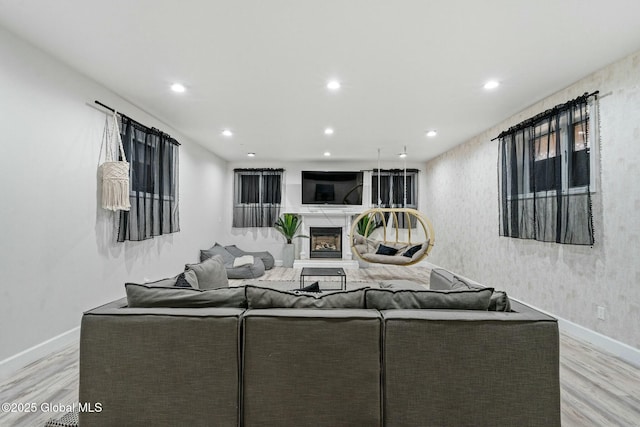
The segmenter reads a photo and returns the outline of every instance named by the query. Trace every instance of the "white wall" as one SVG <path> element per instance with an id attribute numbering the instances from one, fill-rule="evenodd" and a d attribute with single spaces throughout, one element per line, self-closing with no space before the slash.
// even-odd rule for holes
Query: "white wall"
<path id="1" fill-rule="evenodd" d="M 640 349 L 640 161 L 640 51 L 608 67 L 541 101 L 428 163 L 427 168 L 427 201 L 432 210 L 437 239 L 429 261 L 491 286 L 505 290 L 511 295 L 563 318 Z M 489 141 L 503 130 L 553 106 L 597 89 L 603 96 L 600 102 L 601 148 L 599 185 L 593 201 L 596 244 L 592 248 L 498 237 L 497 141 Z M 597 319 L 597 305 L 606 308 L 605 320 Z"/>
<path id="2" fill-rule="evenodd" d="M 300 212 L 310 209 L 301 203 L 301 172 L 307 170 L 336 171 L 370 171 L 377 168 L 377 160 L 366 162 L 344 162 L 332 160 L 313 162 L 264 162 L 256 161 L 228 163 L 227 179 L 230 183 L 225 198 L 225 205 L 232 206 L 233 200 L 233 169 L 238 168 L 285 168 L 285 179 L 282 212 Z M 227 230 L 227 234 L 220 243 L 224 245 L 233 243 L 246 250 L 268 250 L 273 254 L 276 260 L 282 260 L 282 251 L 285 241 L 281 234 L 271 228 L 232 228 L 232 211 L 229 207 L 224 214 L 224 229 Z M 407 162 L 407 168 L 414 168 L 420 170 L 418 182 L 418 195 L 419 209 L 428 216 L 429 209 L 425 201 L 426 181 L 424 164 Z M 365 173 L 363 207 L 350 207 L 349 210 L 361 212 L 369 208 L 371 189 Z M 383 162 L 380 167 L 384 169 L 404 168 L 403 162 Z M 345 208 L 341 206 L 330 206 L 321 208 L 328 210 Z M 306 243 L 306 238 L 302 242 L 298 239 L 297 245 Z M 376 148 L 372 147 L 372 152 L 376 153 Z"/>
<path id="3" fill-rule="evenodd" d="M 157 279 L 177 274 L 188 263 L 197 261 L 198 251 L 218 234 L 227 184 L 226 163 L 170 128 L 129 104 L 108 90 L 6 32 L 0 28 L 0 198 L 0 278 L 0 362 L 24 350 L 78 326 L 83 311 L 125 295 L 123 282 Z M 96 99 L 120 110 L 144 124 L 162 129 L 180 141 L 180 232 L 137 243 L 115 243 L 114 216 L 98 207 L 97 168 L 105 115 L 89 106 Z"/>

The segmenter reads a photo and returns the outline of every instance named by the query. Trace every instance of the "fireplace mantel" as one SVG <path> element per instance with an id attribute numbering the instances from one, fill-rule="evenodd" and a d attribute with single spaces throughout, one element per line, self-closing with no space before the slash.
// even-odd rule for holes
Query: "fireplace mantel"
<path id="1" fill-rule="evenodd" d="M 350 236 L 351 228 L 353 219 L 363 211 L 363 208 L 354 209 L 352 208 L 310 208 L 296 212 L 302 218 L 302 223 L 300 233 L 308 236 L 310 227 L 338 227 L 342 228 L 342 259 L 310 259 L 309 248 L 309 244 L 306 242 L 300 245 L 300 259 L 294 263 L 294 267 L 328 266 L 332 267 L 335 265 L 350 268 L 358 268 L 358 263 L 354 259 L 351 251 Z"/>

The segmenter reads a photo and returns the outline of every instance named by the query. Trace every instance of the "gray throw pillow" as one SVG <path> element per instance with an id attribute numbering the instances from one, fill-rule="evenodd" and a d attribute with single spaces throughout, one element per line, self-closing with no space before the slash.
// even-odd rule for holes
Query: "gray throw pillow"
<path id="1" fill-rule="evenodd" d="M 184 308 L 219 307 L 225 307 L 246 308 L 246 303 L 245 292 L 243 288 L 239 287 L 203 290 L 184 288 L 152 286 L 130 283 L 125 284 L 128 304 L 129 307 L 161 307 Z"/>
<path id="2" fill-rule="evenodd" d="M 488 311 L 500 311 L 507 312 L 511 311 L 510 301 L 505 291 L 495 291 L 495 289 L 491 297 L 489 306 Z M 463 279 L 462 279 L 457 276 L 453 276 L 453 280 L 451 284 L 451 290 L 466 289 L 481 289 L 482 287 L 472 284 Z"/>
<path id="3" fill-rule="evenodd" d="M 320 296 L 299 294 L 295 294 L 294 292 L 282 291 L 274 289 L 247 285 L 246 290 L 247 301 L 249 308 L 259 309 L 274 308 L 313 308 L 322 309 L 345 308 L 356 308 L 360 309 L 365 308 L 365 290 L 363 289 L 325 293 Z"/>
<path id="4" fill-rule="evenodd" d="M 497 311 L 510 312 L 511 310 L 510 301 L 505 291 L 494 291 L 491 298 L 489 307 L 488 311 Z"/>
<path id="5" fill-rule="evenodd" d="M 233 262 L 236 257 L 228 251 L 222 246 L 217 243 L 214 246 L 207 250 L 200 250 L 200 262 L 204 261 L 207 259 L 216 255 L 220 255 L 223 259 L 223 263 L 229 266 L 232 266 Z"/>
<path id="6" fill-rule="evenodd" d="M 426 290 L 422 291 L 408 290 L 367 289 L 366 294 L 366 308 L 382 310 L 395 309 L 452 309 L 475 310 L 487 310 L 489 306 L 491 296 L 493 292 L 492 288 L 455 291 L 442 291 Z"/>
<path id="7" fill-rule="evenodd" d="M 198 287 L 204 290 L 221 288 L 229 286 L 228 281 L 227 272 L 221 256 L 215 255 L 198 264 L 187 264 L 185 267 L 185 271 L 193 270 L 197 278 Z"/>

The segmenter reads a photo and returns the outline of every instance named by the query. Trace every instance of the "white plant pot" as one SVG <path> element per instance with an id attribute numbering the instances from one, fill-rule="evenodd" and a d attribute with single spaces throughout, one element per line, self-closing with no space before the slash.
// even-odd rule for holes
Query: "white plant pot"
<path id="1" fill-rule="evenodd" d="M 294 263 L 295 255 L 295 246 L 292 242 L 291 244 L 285 244 L 284 248 L 283 249 L 283 267 L 285 267 L 292 268 Z"/>

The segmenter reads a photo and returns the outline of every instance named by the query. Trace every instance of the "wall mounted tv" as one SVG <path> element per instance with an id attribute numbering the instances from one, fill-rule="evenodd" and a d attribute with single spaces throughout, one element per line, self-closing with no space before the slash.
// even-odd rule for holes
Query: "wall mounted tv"
<path id="1" fill-rule="evenodd" d="M 363 172 L 313 171 L 302 171 L 302 204 L 356 205 L 362 205 L 363 178 Z"/>

